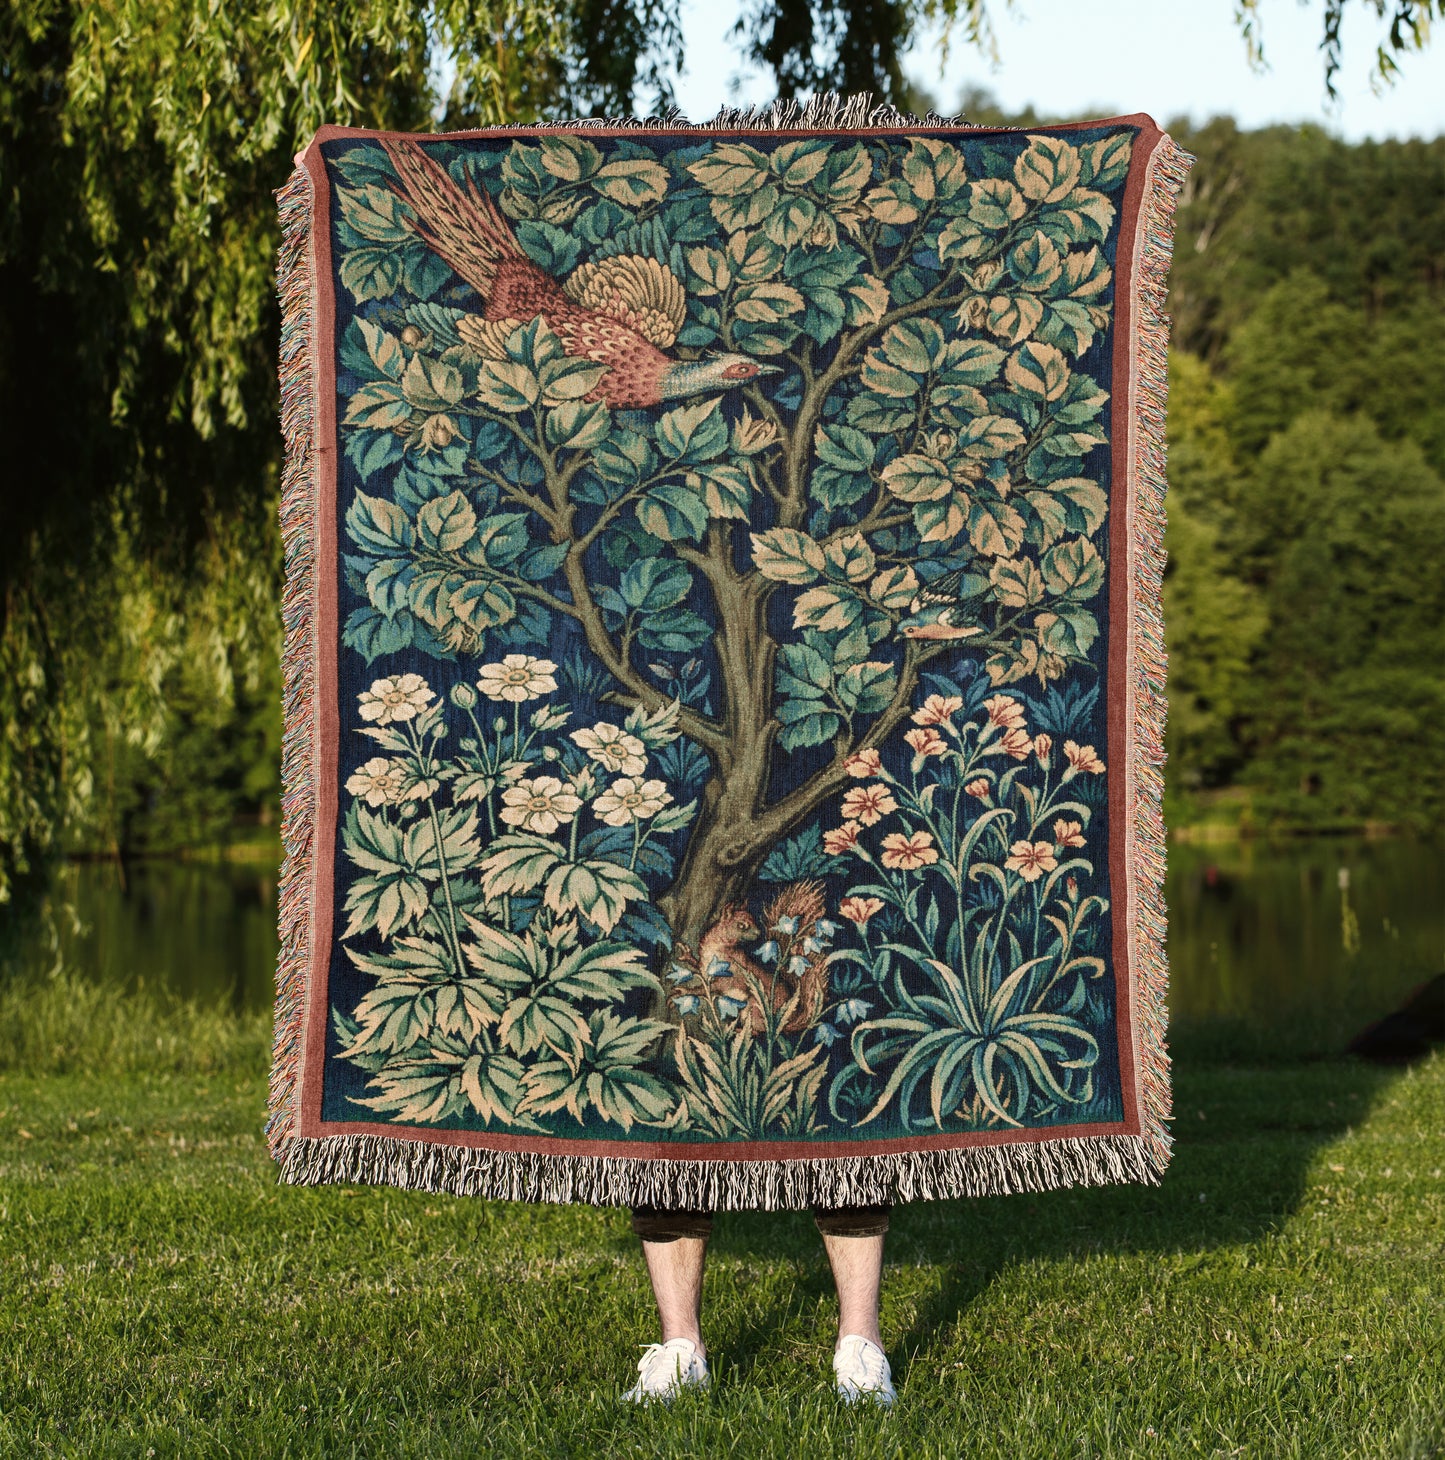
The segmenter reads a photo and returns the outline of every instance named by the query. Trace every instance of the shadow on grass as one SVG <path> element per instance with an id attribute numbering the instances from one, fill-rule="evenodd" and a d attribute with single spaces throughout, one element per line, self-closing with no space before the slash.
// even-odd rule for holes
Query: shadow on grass
<path id="1" fill-rule="evenodd" d="M 1316 1151 L 1364 1120 L 1399 1072 L 1347 1059 L 1319 1059 L 1265 1067 L 1183 1062 L 1175 1067 L 1174 1157 L 1160 1187 L 1116 1186 L 914 1204 L 895 1209 L 888 1244 L 888 1262 L 937 1265 L 942 1277 L 931 1294 L 915 1302 L 902 1332 L 889 1338 L 896 1376 L 905 1382 L 910 1367 L 966 1320 L 969 1307 L 1011 1270 L 1041 1260 L 1048 1262 L 1098 1255 L 1197 1254 L 1262 1239 L 1278 1229 L 1299 1205 Z M 756 1317 L 729 1338 L 726 1349 L 738 1380 L 777 1361 L 778 1343 L 799 1310 L 829 1306 L 834 1289 L 820 1240 L 807 1213 L 739 1213 L 721 1216 L 712 1248 L 718 1257 L 794 1266 L 789 1302 L 755 1307 Z"/>

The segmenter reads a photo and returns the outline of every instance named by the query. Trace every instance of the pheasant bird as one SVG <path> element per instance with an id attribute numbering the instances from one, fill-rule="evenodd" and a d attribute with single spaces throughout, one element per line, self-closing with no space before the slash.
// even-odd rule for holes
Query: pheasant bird
<path id="1" fill-rule="evenodd" d="M 715 354 L 700 360 L 681 360 L 668 353 L 685 319 L 686 297 L 676 274 L 653 256 L 623 254 L 584 263 L 560 282 L 526 256 L 493 200 L 469 180 L 460 184 L 414 142 L 382 139 L 398 180 L 395 190 L 412 211 L 416 235 L 485 299 L 484 313 L 459 318 L 456 329 L 469 346 L 490 358 L 504 358 L 503 342 L 519 326 L 539 317 L 562 339 L 568 354 L 609 367 L 587 398 L 617 409 L 643 409 L 710 391 L 726 391 L 778 370 L 741 354 Z"/>

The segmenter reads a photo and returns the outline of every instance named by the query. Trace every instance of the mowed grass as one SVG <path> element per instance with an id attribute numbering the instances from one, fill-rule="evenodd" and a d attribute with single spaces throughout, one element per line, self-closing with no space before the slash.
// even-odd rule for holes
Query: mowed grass
<path id="1" fill-rule="evenodd" d="M 31 1051 L 48 1075 L 0 1070 L 0 1454 L 24 1456 L 770 1456 L 1047 1457 L 1083 1456 L 1424 1457 L 1445 1454 L 1445 1057 L 1393 1074 L 1342 1061 L 1253 1068 L 1185 1066 L 1176 1073 L 1178 1151 L 1164 1185 L 917 1205 L 895 1213 L 882 1322 L 901 1395 L 892 1413 L 846 1410 L 830 1394 L 833 1294 L 820 1243 L 806 1214 L 743 1214 L 721 1218 L 710 1261 L 705 1312 L 715 1384 L 708 1395 L 640 1413 L 615 1401 L 655 1323 L 637 1246 L 620 1211 L 520 1206 L 374 1189 L 281 1189 L 262 1142 L 264 1055 L 255 1030 L 208 1058 L 154 1026 L 150 1046 L 163 1072 L 146 1071 L 141 1035 L 107 1045 L 109 1074 L 91 1074 L 58 1043 Z"/>

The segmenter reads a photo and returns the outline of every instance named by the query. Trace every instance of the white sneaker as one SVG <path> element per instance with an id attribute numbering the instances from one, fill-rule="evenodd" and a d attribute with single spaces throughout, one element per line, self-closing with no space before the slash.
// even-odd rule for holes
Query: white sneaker
<path id="1" fill-rule="evenodd" d="M 883 1350 L 870 1340 L 856 1334 L 844 1336 L 839 1342 L 833 1360 L 836 1393 L 848 1404 L 863 1400 L 886 1406 L 891 1405 L 896 1398 L 889 1362 Z"/>
<path id="2" fill-rule="evenodd" d="M 662 1344 L 649 1344 L 638 1364 L 639 1380 L 621 1396 L 624 1401 L 643 1403 L 654 1401 L 668 1402 L 685 1388 L 706 1388 L 710 1382 L 706 1361 L 693 1341 L 685 1338 L 677 1338 Z"/>

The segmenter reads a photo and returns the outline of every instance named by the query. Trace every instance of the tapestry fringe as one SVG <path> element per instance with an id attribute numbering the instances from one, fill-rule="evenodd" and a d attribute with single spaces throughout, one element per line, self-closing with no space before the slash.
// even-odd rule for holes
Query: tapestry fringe
<path id="1" fill-rule="evenodd" d="M 823 91 L 804 101 L 789 98 L 749 107 L 722 107 L 711 120 L 695 124 L 676 106 L 656 117 L 607 116 L 535 123 L 540 130 L 589 128 L 659 130 L 743 130 L 792 131 L 901 128 L 972 128 L 980 125 L 964 121 L 961 115 L 947 116 L 930 111 L 923 118 L 908 114 L 866 92 L 845 95 Z M 480 130 L 485 131 L 515 131 L 509 126 Z M 988 128 L 992 130 L 1019 130 L 1014 128 Z"/>
<path id="2" fill-rule="evenodd" d="M 1162 809 L 1165 745 L 1167 656 L 1162 611 L 1162 584 L 1165 565 L 1167 350 L 1170 320 L 1165 308 L 1177 199 L 1194 158 L 1165 134 L 1152 153 L 1147 171 L 1136 272 L 1135 314 L 1136 326 L 1132 411 L 1136 423 L 1132 469 L 1130 623 L 1133 720 L 1128 771 L 1134 799 L 1130 870 L 1134 931 L 1131 958 L 1137 992 L 1142 1136 L 1155 1169 L 1161 1173 L 1169 1161 L 1172 1139 L 1167 1123 L 1171 1116 L 1170 1060 L 1167 1048 L 1166 837 Z"/>
<path id="3" fill-rule="evenodd" d="M 285 562 L 283 679 L 282 810 L 283 862 L 279 885 L 279 951 L 267 1135 L 273 1156 L 281 1161 L 295 1123 L 311 934 L 312 853 L 316 812 L 316 774 L 314 736 L 315 626 L 315 427 L 317 392 L 312 334 L 313 276 L 309 235 L 313 198 L 310 176 L 299 166 L 277 196 L 282 232 L 278 261 L 278 293 L 282 312 L 279 364 L 284 459 L 280 510 Z"/>
<path id="4" fill-rule="evenodd" d="M 280 1157 L 282 1182 L 300 1184 L 342 1182 L 372 1184 L 493 1199 L 716 1210 L 799 1210 L 815 1205 L 863 1205 L 1040 1192 L 1063 1187 L 1131 1182 L 1158 1185 L 1159 1173 L 1151 1143 L 1134 1136 L 1117 1135 L 891 1154 L 783 1160 L 669 1160 L 660 1158 L 560 1156 L 433 1144 L 369 1135 L 289 1139 Z"/>

